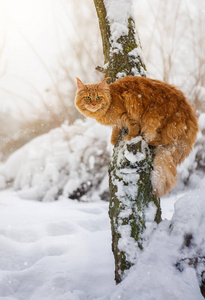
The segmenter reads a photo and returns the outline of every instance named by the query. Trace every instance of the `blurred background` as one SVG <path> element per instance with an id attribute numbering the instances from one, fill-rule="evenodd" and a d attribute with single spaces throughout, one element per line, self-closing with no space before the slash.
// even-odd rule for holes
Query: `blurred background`
<path id="1" fill-rule="evenodd" d="M 97 18 L 95 14 L 94 5 L 91 1 L 31 0 L 0 0 L 0 123 L 0 143 L 1 159 L 5 159 L 14 151 L 33 138 L 54 128 L 59 126 L 66 120 L 70 125 L 80 116 L 73 105 L 76 86 L 76 76 L 88 81 L 100 79 L 100 75 L 95 71 L 95 67 L 103 61 Z"/>
<path id="2" fill-rule="evenodd" d="M 70 126 L 76 119 L 81 118 L 74 106 L 74 101 L 76 86 L 76 76 L 85 82 L 93 82 L 101 80 L 103 75 L 94 69 L 98 66 L 103 66 L 103 59 L 102 46 L 97 17 L 93 0 L 0 0 L 0 142 L 0 153 L 2 162 L 8 158 L 10 154 L 35 137 L 47 132 L 51 129 L 58 127 L 65 122 Z M 148 77 L 159 79 L 175 85 L 183 90 L 190 102 L 197 111 L 198 116 L 205 111 L 205 0 L 171 0 L 135 0 L 135 11 L 134 11 L 136 26 L 140 36 L 148 73 Z"/>

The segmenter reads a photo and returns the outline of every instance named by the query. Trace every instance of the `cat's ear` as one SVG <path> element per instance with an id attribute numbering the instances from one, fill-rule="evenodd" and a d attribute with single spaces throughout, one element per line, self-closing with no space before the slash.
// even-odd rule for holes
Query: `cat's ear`
<path id="1" fill-rule="evenodd" d="M 112 77 L 106 77 L 99 85 L 99 87 L 104 88 L 107 84 L 107 80 L 111 78 Z"/>
<path id="2" fill-rule="evenodd" d="M 80 79 L 76 77 L 77 81 L 77 85 L 79 89 L 86 87 L 85 86 L 81 81 Z"/>

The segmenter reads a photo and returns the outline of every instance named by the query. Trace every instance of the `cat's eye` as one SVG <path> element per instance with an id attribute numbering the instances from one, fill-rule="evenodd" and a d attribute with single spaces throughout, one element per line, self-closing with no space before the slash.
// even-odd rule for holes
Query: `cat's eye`
<path id="1" fill-rule="evenodd" d="M 87 100 L 91 100 L 91 97 L 89 96 L 86 97 Z"/>
<path id="2" fill-rule="evenodd" d="M 96 100 L 100 100 L 100 98 L 102 97 L 98 96 L 97 95 Z"/>

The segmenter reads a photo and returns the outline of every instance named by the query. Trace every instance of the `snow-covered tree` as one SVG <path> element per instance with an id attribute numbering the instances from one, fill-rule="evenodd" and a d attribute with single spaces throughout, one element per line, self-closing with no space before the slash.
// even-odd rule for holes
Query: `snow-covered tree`
<path id="1" fill-rule="evenodd" d="M 160 200 L 153 195 L 150 179 L 150 175 L 152 167 L 152 151 L 140 137 L 126 143 L 122 141 L 126 133 L 124 129 L 118 142 L 115 146 L 109 169 L 110 191 L 111 198 L 110 202 L 109 215 L 111 220 L 112 234 L 112 248 L 115 259 L 115 279 L 118 284 L 124 278 L 131 266 L 135 264 L 139 258 L 142 250 L 149 243 L 150 237 L 153 233 L 161 219 Z M 105 72 L 106 76 L 110 76 L 112 82 L 121 77 L 128 75 L 145 76 L 145 65 L 142 60 L 140 43 L 135 31 L 134 22 L 132 15 L 132 1 L 116 0 L 94 0 L 98 14 L 100 27 L 102 36 L 105 61 L 105 66 L 97 69 Z M 200 238 L 197 240 L 196 232 L 192 228 L 182 227 L 181 251 L 176 249 L 179 253 L 178 258 L 175 265 L 178 270 L 182 272 L 190 265 L 196 270 L 196 274 L 202 295 L 204 295 L 204 288 L 205 260 Z M 181 219 L 186 219 L 192 212 L 192 208 L 188 206 L 186 212 L 182 218 L 180 205 L 176 206 L 175 214 L 169 227 L 168 233 L 170 236 L 175 235 L 178 230 L 178 215 Z"/>
<path id="2" fill-rule="evenodd" d="M 144 243 L 150 233 L 161 220 L 160 200 L 153 194 L 150 177 L 152 166 L 152 151 L 145 142 L 140 137 L 126 143 L 122 141 L 126 133 L 126 129 L 121 132 L 121 138 L 115 146 L 109 169 L 110 193 L 110 204 L 109 213 L 111 221 L 112 235 L 112 248 L 115 259 L 115 279 L 118 284 L 121 281 L 126 271 L 134 264 L 139 252 L 144 247 Z M 135 25 L 132 13 L 132 1 L 116 0 L 94 0 L 99 20 L 100 28 L 102 37 L 105 62 L 105 66 L 97 69 L 104 72 L 106 76 L 111 77 L 111 82 L 126 75 L 141 76 L 146 76 L 146 70 L 141 51 L 142 52 L 139 38 L 135 30 Z"/>

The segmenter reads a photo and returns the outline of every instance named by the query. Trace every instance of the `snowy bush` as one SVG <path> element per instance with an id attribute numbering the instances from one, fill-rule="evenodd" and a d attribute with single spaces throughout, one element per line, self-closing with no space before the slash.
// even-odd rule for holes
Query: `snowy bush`
<path id="1" fill-rule="evenodd" d="M 20 149 L 13 153 L 6 162 L 1 164 L 0 169 L 0 185 L 2 189 L 10 186 L 16 190 L 22 198 L 50 201 L 57 199 L 61 194 L 70 198 L 79 200 L 90 201 L 95 194 L 95 198 L 108 199 L 108 191 L 107 172 L 111 149 L 109 145 L 110 133 L 109 128 L 101 126 L 91 120 L 84 121 L 78 120 L 71 127 L 65 124 L 33 140 Z"/>
<path id="2" fill-rule="evenodd" d="M 78 119 L 72 126 L 64 125 L 36 138 L 12 154 L 5 163 L 1 163 L 0 168 L 0 189 L 10 187 L 14 188 L 22 198 L 33 199 L 45 201 L 52 201 L 58 198 L 61 194 L 72 199 L 76 199 L 84 201 L 89 201 L 95 199 L 109 200 L 108 182 L 107 173 L 111 150 L 111 146 L 109 142 L 110 136 L 110 128 L 102 126 L 91 120 L 82 121 Z M 204 134 L 205 122 L 205 114 L 201 114 L 199 121 L 200 130 L 196 144 L 188 158 L 184 162 L 178 169 L 178 184 L 176 188 L 172 193 L 176 193 L 187 188 L 199 188 L 201 184 L 201 180 L 204 176 L 205 166 L 205 138 Z"/>

